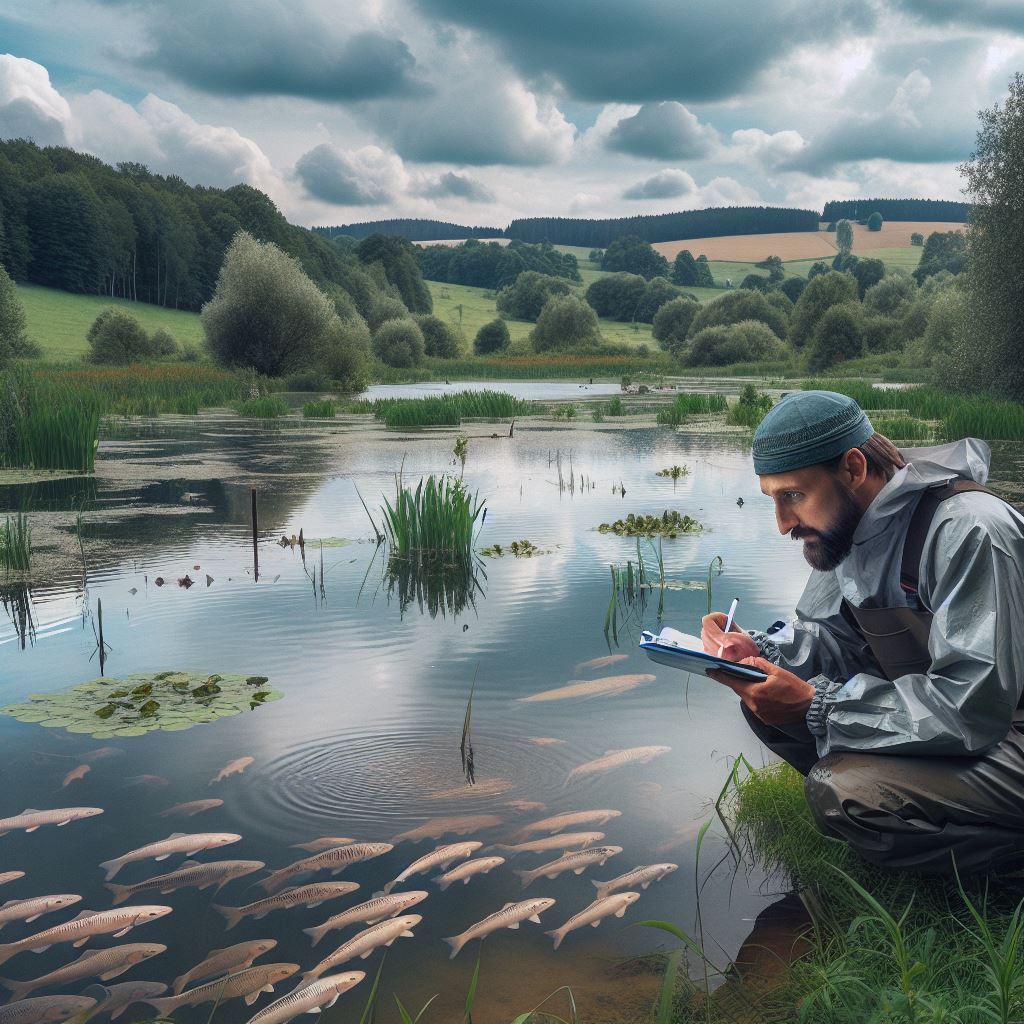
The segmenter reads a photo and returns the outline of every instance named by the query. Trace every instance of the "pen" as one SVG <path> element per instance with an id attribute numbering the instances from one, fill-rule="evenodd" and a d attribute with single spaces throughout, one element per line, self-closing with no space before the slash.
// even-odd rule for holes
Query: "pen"
<path id="1" fill-rule="evenodd" d="M 726 623 L 723 631 L 726 635 L 730 631 L 738 604 L 738 598 L 734 598 L 731 603 L 727 617 Z M 724 650 L 724 639 L 718 651 L 718 657 L 721 658 Z"/>

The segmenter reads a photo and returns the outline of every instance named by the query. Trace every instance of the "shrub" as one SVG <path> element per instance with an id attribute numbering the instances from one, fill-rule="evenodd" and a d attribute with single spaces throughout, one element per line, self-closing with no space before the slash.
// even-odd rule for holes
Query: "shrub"
<path id="1" fill-rule="evenodd" d="M 914 232 L 911 236 L 910 242 L 912 246 L 919 246 L 923 247 L 924 243 L 924 237 L 922 233 Z"/>
<path id="2" fill-rule="evenodd" d="M 548 299 L 530 335 L 531 344 L 537 352 L 553 349 L 582 349 L 600 347 L 602 339 L 595 310 L 574 295 L 554 296 Z"/>
<path id="3" fill-rule="evenodd" d="M 963 271 L 967 262 L 966 237 L 962 232 L 954 230 L 946 232 L 934 232 L 929 235 L 922 252 L 919 266 L 912 274 L 919 284 L 923 284 L 926 278 L 933 276 L 943 271 L 948 271 L 955 275 Z"/>
<path id="4" fill-rule="evenodd" d="M 862 319 L 862 336 L 867 353 L 873 353 L 897 351 L 903 348 L 906 339 L 900 321 L 893 317 L 882 314 L 868 312 Z"/>
<path id="5" fill-rule="evenodd" d="M 378 359 L 387 365 L 398 368 L 406 368 L 420 365 L 423 361 L 425 354 L 424 336 L 418 325 L 412 319 L 397 319 L 385 321 L 374 333 L 372 340 L 373 350 Z"/>
<path id="6" fill-rule="evenodd" d="M 740 288 L 766 293 L 770 290 L 771 284 L 769 278 L 763 275 L 749 273 L 744 278 L 740 284 Z"/>
<path id="7" fill-rule="evenodd" d="M 876 313 L 892 316 L 899 315 L 907 302 L 917 291 L 917 284 L 910 275 L 902 271 L 895 271 L 867 289 L 863 298 L 864 307 Z"/>
<path id="8" fill-rule="evenodd" d="M 816 261 L 809 269 L 807 278 L 808 282 L 818 276 L 829 273 L 831 269 L 828 263 L 821 261 Z"/>
<path id="9" fill-rule="evenodd" d="M 567 281 L 534 271 L 524 271 L 518 275 L 513 283 L 499 291 L 496 301 L 497 311 L 511 318 L 532 321 L 536 321 L 548 299 L 553 295 L 566 295 L 570 293 L 570 286 Z"/>
<path id="10" fill-rule="evenodd" d="M 414 317 L 423 334 L 426 355 L 432 357 L 450 359 L 456 358 L 459 354 L 459 337 L 452 326 L 437 316 L 427 314 Z"/>
<path id="11" fill-rule="evenodd" d="M 27 321 L 23 306 L 18 296 L 15 284 L 0 263 L 0 368 L 13 356 L 25 354 L 25 349 L 29 344 L 26 332 Z"/>
<path id="12" fill-rule="evenodd" d="M 211 353 L 219 364 L 250 367 L 267 376 L 280 376 L 293 370 L 317 364 L 327 336 L 338 320 L 332 302 L 306 275 L 298 261 L 271 243 L 261 243 L 243 230 L 235 235 L 224 258 L 213 298 L 202 307 L 201 319 Z"/>
<path id="13" fill-rule="evenodd" d="M 867 226 L 868 230 L 875 232 L 881 231 L 883 224 L 883 218 L 880 212 L 874 211 L 869 217 L 867 221 Z"/>
<path id="14" fill-rule="evenodd" d="M 635 313 L 635 321 L 650 324 L 661 307 L 681 294 L 679 289 L 665 278 L 653 278 L 645 287 Z"/>
<path id="15" fill-rule="evenodd" d="M 786 347 L 769 327 L 761 321 L 749 320 L 737 324 L 716 326 L 704 329 L 693 336 L 684 357 L 686 364 L 692 366 L 718 366 L 741 362 L 764 362 L 784 359 L 788 353 Z"/>
<path id="16" fill-rule="evenodd" d="M 90 327 L 87 336 L 91 351 L 90 358 L 93 362 L 118 365 L 122 365 L 147 359 L 151 354 L 150 341 L 140 322 L 133 316 L 119 307 L 109 307 L 101 312 Z"/>
<path id="17" fill-rule="evenodd" d="M 180 347 L 179 356 L 179 361 L 189 363 L 196 363 L 200 361 L 202 355 L 198 347 L 187 342 Z"/>
<path id="18" fill-rule="evenodd" d="M 822 370 L 841 362 L 861 356 L 864 348 L 861 324 L 861 307 L 855 302 L 849 301 L 828 307 L 817 321 L 809 349 L 808 367 L 813 370 Z"/>
<path id="19" fill-rule="evenodd" d="M 663 350 L 667 351 L 678 357 L 685 346 L 688 333 L 693 320 L 700 306 L 698 302 L 692 298 L 680 296 L 662 305 L 654 317 L 652 336 Z"/>
<path id="20" fill-rule="evenodd" d="M 908 355 L 915 365 L 934 367 L 937 371 L 936 379 L 953 379 L 948 364 L 958 350 L 962 350 L 968 336 L 969 314 L 970 310 L 968 293 L 959 288 L 947 288 L 936 296 L 929 309 L 925 329 L 922 336 L 908 347 Z"/>
<path id="21" fill-rule="evenodd" d="M 402 301 L 394 297 L 380 292 L 371 303 L 367 324 L 371 331 L 375 331 L 384 323 L 391 320 L 400 320 L 409 318 L 409 312 Z"/>
<path id="22" fill-rule="evenodd" d="M 812 278 L 795 305 L 790 324 L 790 340 L 798 350 L 810 343 L 819 321 L 827 309 L 833 306 L 855 301 L 858 297 L 857 283 L 851 275 L 832 271 Z"/>
<path id="23" fill-rule="evenodd" d="M 340 319 L 328 335 L 321 364 L 325 374 L 345 390 L 360 390 L 367 381 L 372 350 L 370 332 L 364 320 L 357 315 L 350 319 Z"/>
<path id="24" fill-rule="evenodd" d="M 788 326 L 786 316 L 769 302 L 765 295 L 759 292 L 743 289 L 739 289 L 703 305 L 696 314 L 690 330 L 691 336 L 707 327 L 735 324 L 748 320 L 758 320 L 765 324 L 781 339 L 786 339 Z"/>
<path id="25" fill-rule="evenodd" d="M 669 266 L 667 260 L 647 242 L 637 235 L 616 237 L 607 247 L 602 262 L 602 269 L 614 272 L 627 272 L 640 275 L 647 280 L 657 277 L 669 277 Z"/>
<path id="26" fill-rule="evenodd" d="M 155 330 L 149 339 L 150 354 L 154 358 L 172 358 L 178 355 L 179 347 L 174 337 L 166 328 L 160 327 Z"/>
<path id="27" fill-rule="evenodd" d="M 626 322 L 637 319 L 636 314 L 641 303 L 647 286 L 643 277 L 629 273 L 614 273 L 594 281 L 586 290 L 586 300 L 599 316 Z"/>
<path id="28" fill-rule="evenodd" d="M 506 323 L 500 317 L 481 326 L 474 339 L 474 351 L 479 355 L 505 351 L 510 345 L 510 334 Z"/>
<path id="29" fill-rule="evenodd" d="M 804 278 L 793 276 L 784 279 L 779 285 L 779 289 L 782 294 L 785 294 L 792 303 L 796 303 L 808 283 Z"/>

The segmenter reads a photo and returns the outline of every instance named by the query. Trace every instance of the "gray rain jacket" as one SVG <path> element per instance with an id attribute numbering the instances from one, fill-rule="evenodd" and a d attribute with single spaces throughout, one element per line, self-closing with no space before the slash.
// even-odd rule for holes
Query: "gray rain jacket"
<path id="1" fill-rule="evenodd" d="M 928 641 L 931 671 L 886 680 L 867 645 L 840 614 L 841 597 L 858 607 L 908 606 L 908 597 L 899 584 L 904 537 L 921 491 L 958 476 L 986 483 L 991 451 L 985 442 L 971 438 L 945 445 L 901 450 L 909 465 L 896 473 L 870 504 L 857 528 L 851 553 L 833 572 L 813 571 L 789 628 L 774 636 L 751 631 L 764 657 L 812 683 L 817 691 L 806 719 L 821 755 L 837 750 L 916 755 L 976 755 L 1004 738 L 1024 687 L 1024 518 L 994 496 L 976 492 L 956 495 L 941 503 L 928 532 L 919 572 L 919 603 L 934 614 Z"/>

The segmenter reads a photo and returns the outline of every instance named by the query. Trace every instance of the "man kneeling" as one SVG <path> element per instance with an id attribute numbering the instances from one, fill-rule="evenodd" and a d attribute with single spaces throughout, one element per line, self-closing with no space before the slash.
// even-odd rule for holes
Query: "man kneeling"
<path id="1" fill-rule="evenodd" d="M 985 488 L 991 452 L 984 442 L 971 438 L 941 446 L 900 450 L 876 431 L 855 401 L 833 392 L 810 391 L 791 394 L 773 407 L 754 435 L 753 456 L 762 491 L 773 499 L 779 532 L 801 541 L 812 572 L 792 622 L 775 632 L 744 631 L 737 624 L 725 635 L 723 614 L 708 615 L 701 626 L 705 650 L 761 668 L 767 681 L 747 684 L 721 672 L 714 677 L 740 695 L 744 717 L 763 743 L 807 776 L 805 793 L 818 826 L 846 841 L 867 860 L 886 867 L 943 873 L 1014 870 L 1024 866 L 1024 550 L 1024 516 Z"/>

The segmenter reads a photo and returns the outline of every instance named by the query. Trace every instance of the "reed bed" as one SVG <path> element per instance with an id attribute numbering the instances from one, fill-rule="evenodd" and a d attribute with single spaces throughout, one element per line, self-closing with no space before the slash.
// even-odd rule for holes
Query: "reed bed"
<path id="1" fill-rule="evenodd" d="M 304 418 L 315 418 L 332 419 L 335 417 L 336 409 L 335 403 L 330 400 L 308 402 L 304 404 L 302 410 L 302 414 Z"/>
<path id="2" fill-rule="evenodd" d="M 429 379 L 444 380 L 479 380 L 587 378 L 617 379 L 625 374 L 634 378 L 678 374 L 681 370 L 676 362 L 663 353 L 652 353 L 646 357 L 635 355 L 534 355 L 505 357 L 481 357 L 451 360 L 427 358 L 426 365 Z"/>
<path id="3" fill-rule="evenodd" d="M 272 397 L 258 397 L 232 403 L 231 407 L 242 417 L 265 419 L 271 419 L 286 415 L 291 411 L 289 406 L 283 399 Z"/>
<path id="4" fill-rule="evenodd" d="M 347 411 L 362 412 L 372 411 L 377 419 L 389 427 L 459 426 L 464 418 L 499 419 L 534 414 L 540 411 L 535 404 L 515 398 L 505 393 L 485 390 L 477 392 L 466 391 L 453 394 L 412 399 L 380 399 L 373 402 L 357 402 L 349 405 Z"/>
<path id="5" fill-rule="evenodd" d="M 836 391 L 854 398 L 866 411 L 891 411 L 920 420 L 939 421 L 938 436 L 950 440 L 971 436 L 989 440 L 1024 440 L 1024 406 L 1017 403 L 996 400 L 982 395 L 955 395 L 930 387 L 911 387 L 903 389 L 882 389 L 861 381 L 823 379 L 803 381 L 802 387 Z M 914 440 L 919 435 L 908 435 Z"/>
<path id="6" fill-rule="evenodd" d="M 688 417 L 692 415 L 710 415 L 726 413 L 728 409 L 728 404 L 725 396 L 719 394 L 686 393 L 676 395 L 674 402 L 670 407 L 660 410 L 657 414 L 657 423 L 661 425 L 670 425 L 677 426 L 685 423 Z"/>
<path id="7" fill-rule="evenodd" d="M 30 571 L 31 551 L 31 531 L 28 514 L 21 512 L 12 517 L 8 517 L 0 531 L 0 567 L 8 574 L 13 572 L 26 573 Z"/>

